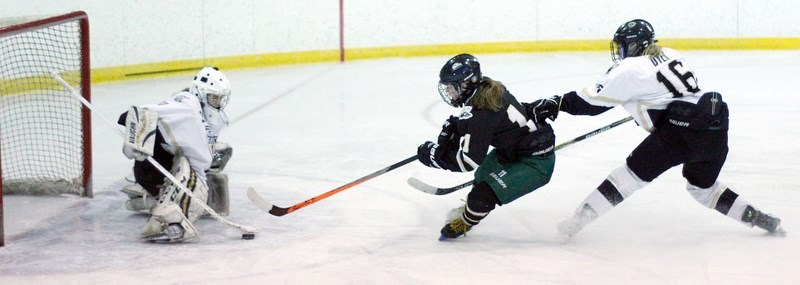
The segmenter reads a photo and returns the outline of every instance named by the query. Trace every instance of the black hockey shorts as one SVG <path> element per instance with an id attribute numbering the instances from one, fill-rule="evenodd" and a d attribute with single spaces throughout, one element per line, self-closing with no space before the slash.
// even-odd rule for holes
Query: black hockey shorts
<path id="1" fill-rule="evenodd" d="M 645 181 L 650 182 L 672 167 L 683 164 L 682 174 L 690 184 L 703 188 L 709 188 L 715 183 L 724 164 L 728 153 L 728 137 L 727 130 L 694 130 L 670 124 L 662 124 L 658 128 L 641 142 L 628 157 L 626 161 L 629 168 L 640 178 Z"/>

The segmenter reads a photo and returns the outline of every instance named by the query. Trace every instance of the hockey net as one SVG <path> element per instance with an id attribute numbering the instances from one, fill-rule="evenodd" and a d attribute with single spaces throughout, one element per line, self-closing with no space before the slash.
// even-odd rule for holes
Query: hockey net
<path id="1" fill-rule="evenodd" d="M 0 179 L 0 188 L 3 194 L 51 195 L 72 194 L 92 198 L 91 177 L 91 135 L 90 112 L 61 85 L 50 77 L 50 72 L 57 72 L 83 95 L 86 100 L 90 100 L 90 80 L 88 16 L 83 12 L 75 12 L 51 17 L 0 19 Z M 0 247 L 3 243 L 2 196 L 0 196 Z"/>

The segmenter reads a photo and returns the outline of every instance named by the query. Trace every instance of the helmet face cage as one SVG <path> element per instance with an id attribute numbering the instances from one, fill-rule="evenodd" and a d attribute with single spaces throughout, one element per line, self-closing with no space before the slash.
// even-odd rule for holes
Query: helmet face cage
<path id="1" fill-rule="evenodd" d="M 459 97 L 461 92 L 459 87 L 455 84 L 451 83 L 439 82 L 438 86 L 438 90 L 441 97 L 444 102 L 454 107 L 455 102 Z"/>
<path id="2" fill-rule="evenodd" d="M 441 98 L 448 104 L 455 107 L 461 107 L 473 97 L 482 77 L 478 60 L 474 56 L 467 54 L 460 54 L 450 59 L 442 68 L 439 75 L 440 79 L 438 88 Z"/>
<path id="3" fill-rule="evenodd" d="M 217 94 L 208 92 L 207 94 L 206 92 L 206 100 L 207 104 L 214 108 L 222 110 L 226 106 L 228 102 L 230 97 L 229 94 Z"/>
<path id="4" fill-rule="evenodd" d="M 655 42 L 655 35 L 654 30 L 651 24 L 644 20 L 636 19 L 627 22 L 619 27 L 615 33 L 611 42 L 610 45 L 612 56 L 612 60 L 616 62 L 628 57 L 639 56 L 643 54 L 646 47 Z"/>

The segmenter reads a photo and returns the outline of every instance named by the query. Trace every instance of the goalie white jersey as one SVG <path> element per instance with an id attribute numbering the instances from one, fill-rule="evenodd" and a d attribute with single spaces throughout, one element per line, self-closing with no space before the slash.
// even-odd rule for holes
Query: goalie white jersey
<path id="1" fill-rule="evenodd" d="M 210 168 L 212 160 L 212 152 L 208 142 L 211 137 L 216 138 L 218 134 L 212 134 L 205 121 L 201 105 L 197 97 L 187 92 L 181 92 L 176 94 L 169 100 L 154 104 L 143 105 L 140 107 L 157 112 L 159 116 L 158 129 L 165 141 L 161 147 L 174 155 L 179 149 L 189 161 L 192 168 L 205 180 L 205 171 Z"/>
<path id="2" fill-rule="evenodd" d="M 590 105 L 609 108 L 620 105 L 630 113 L 635 120 L 637 124 L 649 132 L 653 131 L 655 123 L 654 119 L 672 102 L 678 100 L 696 103 L 702 93 L 692 70 L 684 61 L 683 56 L 677 51 L 667 48 L 662 48 L 662 54 L 654 57 L 645 56 L 629 57 L 622 60 L 612 68 L 592 86 L 584 88 L 576 94 Z"/>

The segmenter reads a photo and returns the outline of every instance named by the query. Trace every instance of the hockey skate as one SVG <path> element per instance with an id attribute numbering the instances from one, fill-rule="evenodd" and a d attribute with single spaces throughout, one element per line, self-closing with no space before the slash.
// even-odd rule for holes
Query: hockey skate
<path id="1" fill-rule="evenodd" d="M 136 212 L 147 213 L 149 214 L 158 201 L 158 197 L 155 197 L 149 194 L 142 186 L 138 184 L 134 184 L 128 185 L 121 189 L 121 192 L 125 193 L 130 198 L 124 203 L 125 209 Z"/>
<path id="2" fill-rule="evenodd" d="M 585 204 L 578 213 L 568 219 L 561 222 L 557 224 L 557 228 L 559 235 L 565 238 L 569 238 L 573 236 L 579 232 L 584 227 L 590 223 L 598 217 L 596 213 L 592 208 Z"/>
<path id="3" fill-rule="evenodd" d="M 141 239 L 158 243 L 167 243 L 190 242 L 198 238 L 198 234 L 194 226 L 185 216 L 178 205 L 170 201 L 166 201 L 153 208 L 153 213 L 144 228 L 141 234 Z"/>
<path id="4" fill-rule="evenodd" d="M 778 218 L 762 212 L 757 210 L 748 205 L 744 212 L 741 220 L 752 227 L 753 226 L 766 230 L 770 235 L 781 236 L 785 236 L 786 232 L 780 227 L 781 220 Z"/>
<path id="5" fill-rule="evenodd" d="M 466 234 L 472 227 L 472 226 L 465 222 L 461 217 L 457 217 L 444 226 L 441 230 L 441 235 L 439 240 L 442 241 L 449 239 L 453 239 Z"/>
<path id="6" fill-rule="evenodd" d="M 441 230 L 441 235 L 439 240 L 442 241 L 449 239 L 453 239 L 466 234 L 466 232 L 470 230 L 472 226 L 463 220 L 462 216 L 465 210 L 465 206 L 460 206 L 462 207 L 455 208 L 449 211 L 447 215 L 447 223 Z"/>

